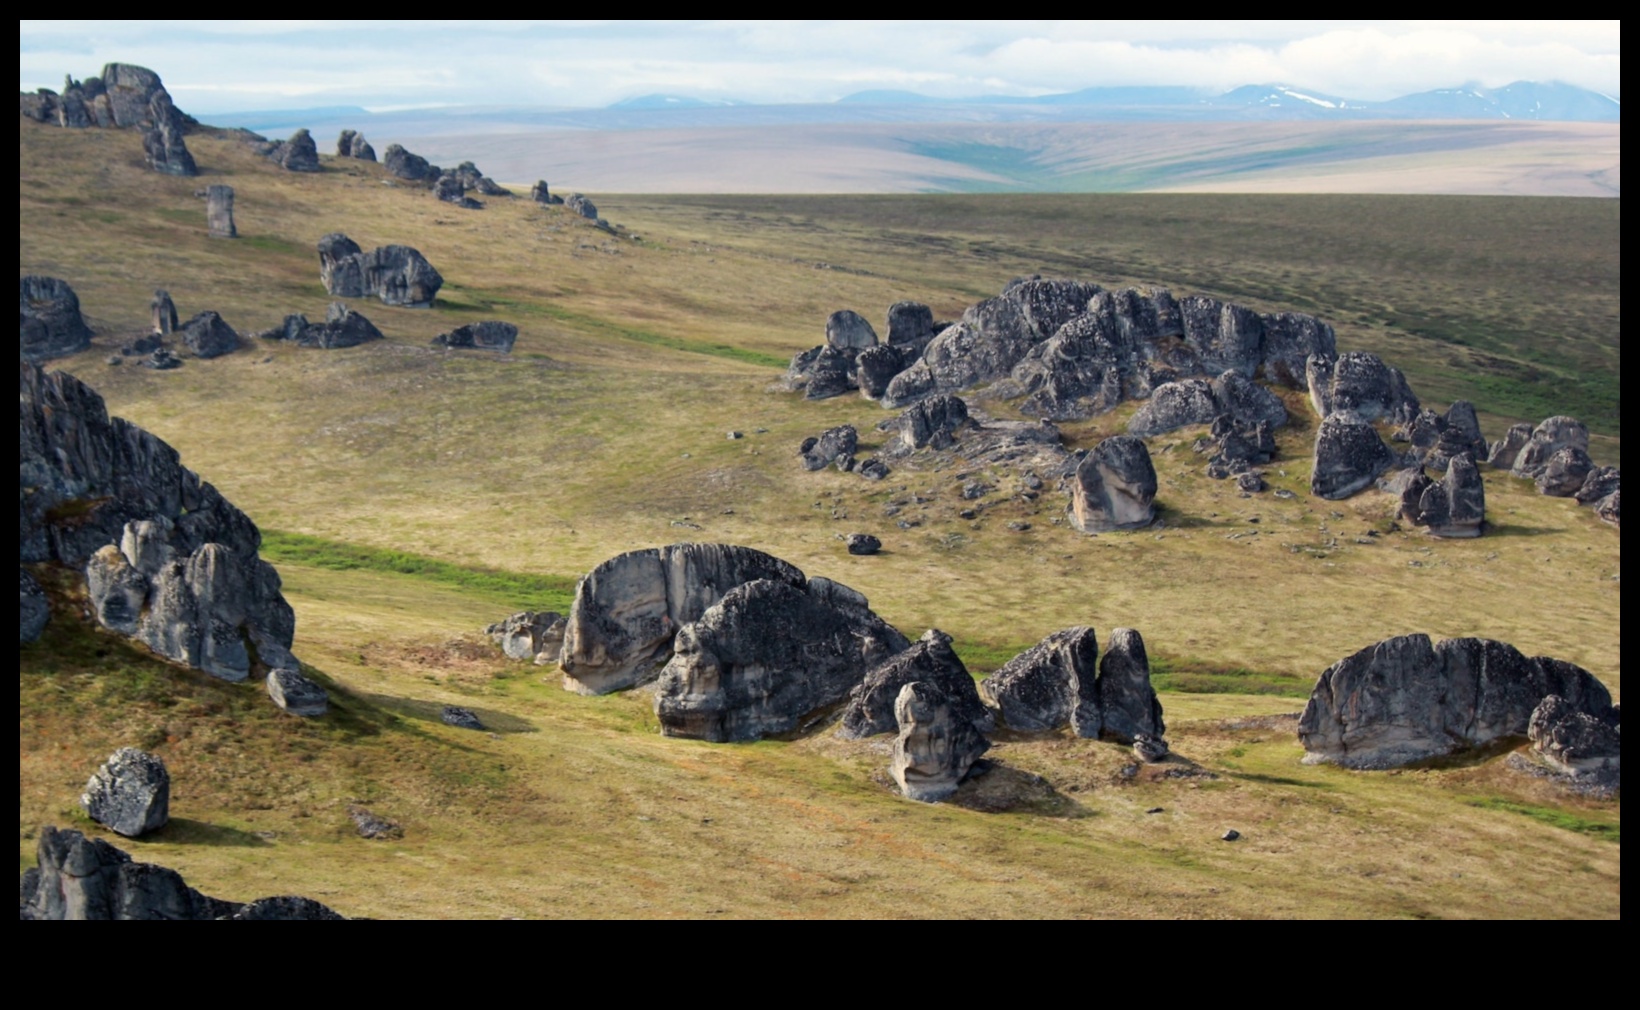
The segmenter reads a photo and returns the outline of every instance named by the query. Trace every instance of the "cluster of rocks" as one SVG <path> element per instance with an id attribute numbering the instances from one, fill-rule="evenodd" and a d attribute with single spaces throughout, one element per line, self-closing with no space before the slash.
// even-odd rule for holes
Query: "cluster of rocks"
<path id="1" fill-rule="evenodd" d="M 1300 720 L 1297 732 L 1309 763 L 1329 762 L 1352 768 L 1389 768 L 1470 751 L 1520 743 L 1528 738 L 1535 711 L 1554 695 L 1561 713 L 1572 711 L 1615 726 L 1621 721 L 1605 685 L 1585 670 L 1568 662 L 1546 657 L 1527 658 L 1507 643 L 1478 638 L 1460 638 L 1434 642 L 1425 634 L 1389 638 L 1339 661 L 1321 674 Z"/>
<path id="2" fill-rule="evenodd" d="M 510 659 L 532 660 L 540 666 L 558 662 L 567 624 L 566 619 L 556 612 L 521 611 L 483 629 Z"/>
<path id="3" fill-rule="evenodd" d="M 1592 505 L 1601 519 L 1620 526 L 1620 472 L 1618 468 L 1597 466 L 1588 455 L 1589 435 L 1587 426 L 1568 416 L 1553 416 L 1534 427 L 1519 423 L 1512 426 L 1504 437 L 1491 445 L 1487 460 L 1496 468 L 1507 469 L 1515 476 L 1533 480 L 1540 494 L 1557 497 L 1573 497 L 1579 504 Z"/>
<path id="4" fill-rule="evenodd" d="M 276 702 L 300 695 L 304 714 L 313 714 L 322 689 L 306 681 L 291 650 L 295 615 L 281 593 L 278 573 L 259 556 L 260 535 L 254 523 L 181 463 L 175 449 L 124 419 L 108 417 L 103 399 L 73 376 L 20 364 L 20 564 L 51 563 L 85 575 L 90 610 L 100 625 L 146 644 L 157 654 L 232 682 L 283 671 L 268 687 Z"/>
<path id="5" fill-rule="evenodd" d="M 519 328 L 514 324 L 503 321 L 483 321 L 460 326 L 433 339 L 432 345 L 448 348 L 473 348 L 511 352 L 517 338 Z"/>
<path id="6" fill-rule="evenodd" d="M 1469 401 L 1458 400 L 1453 402 L 1444 415 L 1428 407 L 1415 412 L 1404 410 L 1397 416 L 1397 425 L 1392 437 L 1398 442 L 1408 443 L 1420 467 L 1444 471 L 1452 459 L 1465 454 L 1475 463 L 1487 461 L 1489 454 L 1488 444 L 1481 432 L 1475 408 Z"/>
<path id="7" fill-rule="evenodd" d="M 349 129 L 343 129 L 339 135 L 336 147 L 336 156 L 340 158 L 347 158 L 372 162 L 377 161 L 376 153 L 374 149 L 360 132 Z"/>
<path id="8" fill-rule="evenodd" d="M 20 360 L 38 362 L 79 352 L 90 346 L 92 334 L 82 315 L 78 296 L 67 282 L 54 277 L 27 275 L 20 277 Z"/>
<path id="9" fill-rule="evenodd" d="M 1268 425 L 1273 428 L 1286 424 L 1288 414 L 1279 397 L 1237 371 L 1227 371 L 1212 379 L 1191 378 L 1162 383 L 1152 390 L 1149 397 L 1129 422 L 1128 433 L 1141 437 L 1150 437 L 1188 426 L 1212 424 L 1221 417 L 1228 417 L 1233 423 L 1244 426 Z"/>
<path id="10" fill-rule="evenodd" d="M 259 339 L 288 341 L 304 347 L 331 349 L 350 347 L 384 338 L 379 329 L 364 316 L 341 302 L 335 302 L 328 306 L 324 323 L 312 323 L 302 314 L 288 314 L 279 325 L 259 332 L 255 336 Z"/>
<path id="11" fill-rule="evenodd" d="M 785 377 L 788 388 L 804 391 L 808 399 L 823 399 L 858 389 L 869 399 L 882 398 L 889 382 L 918 356 L 934 335 L 935 327 L 930 308 L 919 303 L 903 301 L 890 306 L 887 322 L 888 342 L 880 343 L 876 332 L 865 318 L 850 309 L 833 312 L 825 324 L 825 344 L 794 356 Z"/>
<path id="12" fill-rule="evenodd" d="M 321 171 L 317 145 L 307 128 L 300 128 L 284 141 L 268 144 L 264 152 L 268 158 L 288 171 L 315 173 Z"/>
<path id="13" fill-rule="evenodd" d="M 1269 463 L 1277 452 L 1272 423 L 1265 419 L 1252 424 L 1240 422 L 1229 413 L 1217 416 L 1211 424 L 1208 436 L 1197 440 L 1194 448 L 1196 452 L 1210 455 L 1205 473 L 1211 478 L 1221 480 L 1235 477 L 1242 492 L 1249 494 L 1264 490 L 1266 486 L 1258 466 Z"/>
<path id="14" fill-rule="evenodd" d="M 232 353 L 242 346 L 241 336 L 217 312 L 206 310 L 180 323 L 174 301 L 166 290 L 157 288 L 150 303 L 151 329 L 149 334 L 128 341 L 120 346 L 118 354 L 109 359 L 109 364 L 118 364 L 125 358 L 140 358 L 142 366 L 157 370 L 168 370 L 181 367 L 183 361 L 167 343 L 167 337 L 179 337 L 186 352 L 194 358 L 209 359 Z"/>
<path id="15" fill-rule="evenodd" d="M 1431 535 L 1444 538 L 1471 538 L 1480 536 L 1485 516 L 1485 497 L 1484 484 L 1477 465 L 1467 452 L 1447 459 L 1444 477 L 1433 481 L 1420 466 L 1409 468 L 1395 483 L 1400 490 L 1398 515 L 1410 524 L 1426 528 Z"/>
<path id="16" fill-rule="evenodd" d="M 91 77 L 78 82 L 67 76 L 61 94 L 44 88 L 32 93 L 20 93 L 20 116 L 68 128 L 142 128 L 145 155 L 153 170 L 172 175 L 193 176 L 199 172 L 183 138 L 187 131 L 198 124 L 177 109 L 157 74 L 143 67 L 118 63 L 105 64 L 100 77 Z"/>
<path id="17" fill-rule="evenodd" d="M 1592 779 L 1614 784 L 1620 779 L 1621 729 L 1620 706 L 1611 706 L 1608 711 L 1593 713 L 1557 694 L 1549 694 L 1534 709 L 1528 721 L 1527 734 L 1539 759 L 1558 772 L 1576 779 Z"/>
<path id="18" fill-rule="evenodd" d="M 468 209 L 482 209 L 484 203 L 467 195 L 472 192 L 490 196 L 512 196 L 510 192 L 485 175 L 469 160 L 452 169 L 442 168 L 396 144 L 392 144 L 384 151 L 382 163 L 391 175 L 409 181 L 430 183 L 435 198 Z M 344 131 L 338 145 L 338 155 L 360 158 L 358 154 L 343 154 L 342 147 L 345 141 L 351 150 L 356 150 L 360 143 L 369 154 L 368 160 L 375 160 L 374 151 L 354 131 Z"/>
<path id="19" fill-rule="evenodd" d="M 389 306 L 430 307 L 444 279 L 419 251 L 407 246 L 387 245 L 364 253 L 359 245 L 343 233 L 338 232 L 325 235 L 318 243 L 321 279 L 329 295 L 341 298 L 376 297 Z"/>
<path id="20" fill-rule="evenodd" d="M 46 827 L 40 829 L 36 852 L 37 865 L 20 874 L 19 907 L 21 920 L 340 920 L 344 917 L 315 900 L 297 896 L 267 897 L 244 903 L 209 897 L 188 886 L 178 872 L 157 865 L 133 861 L 127 853 L 103 840 L 88 838 L 79 831 Z"/>
<path id="21" fill-rule="evenodd" d="M 1156 761 L 1168 754 L 1162 706 L 1150 682 L 1149 658 L 1138 630 L 1115 628 L 1102 658 L 1095 628 L 1078 626 L 1053 633 L 994 672 L 979 685 L 980 694 L 997 710 L 1004 725 L 1015 731 L 1037 733 L 1070 727 L 1083 738 L 1112 740 L 1134 746 L 1144 760 Z"/>
<path id="22" fill-rule="evenodd" d="M 1335 414 L 1351 414 L 1368 421 L 1416 416 L 1420 413 L 1420 406 L 1401 371 L 1387 364 L 1377 355 L 1367 352 L 1351 352 L 1336 356 L 1329 352 L 1312 354 L 1305 361 L 1306 378 L 1311 402 L 1317 416 L 1324 419 Z"/>

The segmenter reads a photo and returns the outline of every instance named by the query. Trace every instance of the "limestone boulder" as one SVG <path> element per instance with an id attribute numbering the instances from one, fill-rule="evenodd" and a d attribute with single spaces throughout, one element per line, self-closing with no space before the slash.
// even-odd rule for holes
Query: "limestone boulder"
<path id="1" fill-rule="evenodd" d="M 1562 697 L 1572 708 L 1598 718 L 1609 718 L 1612 697 L 1604 685 L 1581 667 L 1547 657 L 1528 658 L 1506 643 L 1475 637 L 1434 642 L 1425 634 L 1389 638 L 1341 660 L 1321 674 L 1299 722 L 1298 733 L 1309 763 L 1330 762 L 1353 768 L 1389 768 L 1526 738 L 1532 713 L 1551 693 Z"/>
<path id="2" fill-rule="evenodd" d="M 39 361 L 76 353 L 90 346 L 92 334 L 81 314 L 79 298 L 70 285 L 59 278 L 34 275 L 20 277 L 20 360 Z"/>
<path id="3" fill-rule="evenodd" d="M 1551 456 L 1534 478 L 1539 494 L 1555 497 L 1574 497 L 1582 488 L 1595 465 L 1585 450 L 1569 444 L 1559 449 Z"/>
<path id="4" fill-rule="evenodd" d="M 1366 420 L 1394 417 L 1401 412 L 1416 414 L 1421 408 L 1400 370 L 1389 365 L 1376 355 L 1366 352 L 1349 352 L 1335 357 L 1320 353 L 1312 355 L 1306 361 L 1307 382 L 1312 404 L 1318 416 L 1324 419 L 1336 413 L 1352 413 Z"/>
<path id="5" fill-rule="evenodd" d="M 905 797 L 922 802 L 939 802 L 953 794 L 979 757 L 989 749 L 990 743 L 969 719 L 963 717 L 959 706 L 938 683 L 915 681 L 903 685 L 895 699 L 894 709 L 897 733 L 889 771 Z"/>
<path id="6" fill-rule="evenodd" d="M 879 344 L 860 351 L 855 358 L 854 384 L 860 391 L 863 397 L 875 400 L 884 395 L 889 384 L 914 358 L 909 348 L 885 344 Z"/>
<path id="7" fill-rule="evenodd" d="M 580 580 L 566 625 L 560 662 L 566 689 L 585 694 L 602 694 L 652 680 L 671 658 L 674 639 L 682 626 L 695 623 L 733 588 L 762 578 L 800 587 L 807 583 L 802 572 L 786 562 L 751 548 L 731 545 L 684 543 L 628 552 L 605 561 Z"/>
<path id="8" fill-rule="evenodd" d="M 871 611 L 864 595 L 821 577 L 800 586 L 783 581 L 756 580 L 733 588 L 694 622 L 682 626 L 656 688 L 655 709 L 664 734 L 720 742 L 753 740 L 798 729 L 808 715 L 841 702 L 872 667 L 909 647 L 906 638 Z"/>
<path id="9" fill-rule="evenodd" d="M 932 340 L 936 332 L 932 311 L 927 305 L 911 301 L 900 301 L 892 304 L 888 309 L 886 322 L 887 344 L 898 349 L 911 350 L 913 359 Z"/>
<path id="10" fill-rule="evenodd" d="M 800 448 L 800 454 L 805 470 L 817 471 L 835 463 L 840 465 L 851 464 L 858 445 L 858 432 L 852 425 L 843 425 L 826 430 L 813 440 L 806 440 Z"/>
<path id="11" fill-rule="evenodd" d="M 1220 416 L 1228 415 L 1233 422 L 1245 425 L 1264 423 L 1276 428 L 1287 422 L 1287 412 L 1279 397 L 1236 371 L 1227 371 L 1212 380 L 1188 379 L 1165 383 L 1157 387 L 1129 423 L 1129 433 L 1141 437 L 1149 437 L 1186 426 L 1211 424 Z"/>
<path id="12" fill-rule="evenodd" d="M 1558 415 L 1546 419 L 1534 428 L 1530 437 L 1517 456 L 1511 470 L 1516 476 L 1535 479 L 1540 476 L 1555 454 L 1563 448 L 1575 448 L 1586 454 L 1589 446 L 1589 435 L 1587 427 L 1577 420 L 1568 416 Z"/>
<path id="13" fill-rule="evenodd" d="M 1341 500 L 1373 485 L 1379 476 L 1397 464 L 1397 456 L 1383 441 L 1371 423 L 1360 415 L 1344 412 L 1326 415 L 1317 429 L 1311 487 L 1312 494 L 1331 500 Z"/>
<path id="14" fill-rule="evenodd" d="M 834 349 L 857 352 L 878 345 L 878 335 L 866 319 L 852 310 L 837 310 L 828 317 L 825 328 L 826 344 Z"/>
<path id="15" fill-rule="evenodd" d="M 136 837 L 161 829 L 169 820 L 170 779 L 164 763 L 157 757 L 135 748 L 126 747 L 116 751 L 90 778 L 81 797 L 81 805 L 91 819 L 126 837 Z"/>
<path id="16" fill-rule="evenodd" d="M 517 325 L 505 321 L 489 320 L 462 325 L 449 332 L 434 338 L 433 345 L 451 348 L 470 348 L 496 350 L 506 353 L 512 350 L 518 334 Z"/>
<path id="17" fill-rule="evenodd" d="M 1533 432 L 1533 426 L 1521 422 L 1510 427 L 1504 437 L 1490 444 L 1487 459 L 1488 464 L 1497 469 L 1513 469 L 1521 452 L 1530 440 Z"/>
<path id="18" fill-rule="evenodd" d="M 889 456 L 906 455 L 925 447 L 939 450 L 952 447 L 959 432 L 978 427 L 978 423 L 971 417 L 966 404 L 960 397 L 941 395 L 917 402 L 902 412 L 892 426 L 897 429 L 897 438 L 886 451 Z"/>
<path id="19" fill-rule="evenodd" d="M 1154 521 L 1157 478 L 1149 452 L 1142 440 L 1131 435 L 1119 435 L 1103 440 L 1078 463 L 1073 477 L 1069 519 L 1074 528 L 1086 533 L 1142 528 Z"/>
<path id="20" fill-rule="evenodd" d="M 467 190 L 460 177 L 448 172 L 435 179 L 432 189 L 433 196 L 438 200 L 467 209 L 483 209 L 482 203 L 465 195 Z"/>
<path id="21" fill-rule="evenodd" d="M 321 279 L 330 294 L 337 297 L 376 297 L 389 306 L 430 307 L 444 279 L 419 251 L 407 246 L 389 245 L 365 252 L 343 233 L 331 233 L 321 239 L 318 246 Z"/>
<path id="22" fill-rule="evenodd" d="M 194 357 L 205 359 L 219 357 L 239 349 L 241 341 L 238 333 L 215 311 L 203 311 L 181 325 L 182 340 Z"/>
<path id="23" fill-rule="evenodd" d="M 536 204 L 549 205 L 555 203 L 561 203 L 562 199 L 557 199 L 551 194 L 546 180 L 539 180 L 531 187 L 531 198 Z"/>
<path id="24" fill-rule="evenodd" d="M 486 633 L 500 646 L 506 657 L 517 660 L 533 660 L 545 654 L 555 662 L 561 649 L 566 622 L 563 616 L 554 611 L 523 611 L 512 615 L 504 620 L 486 628 Z"/>
<path id="25" fill-rule="evenodd" d="M 1532 743 L 1534 753 L 1557 770 L 1573 776 L 1607 775 L 1620 772 L 1621 756 L 1621 735 L 1620 714 L 1614 709 L 1597 717 L 1554 693 L 1545 697 L 1533 711 L 1529 720 L 1527 734 Z"/>
<path id="26" fill-rule="evenodd" d="M 360 132 L 349 129 L 345 129 L 340 132 L 337 143 L 336 152 L 337 157 L 348 158 L 373 162 L 377 160 L 376 152 Z"/>
<path id="27" fill-rule="evenodd" d="M 271 699 L 277 707 L 293 715 L 311 718 L 323 716 L 328 712 L 328 693 L 321 686 L 291 667 L 278 667 L 269 671 L 266 681 L 266 689 Z"/>
<path id="28" fill-rule="evenodd" d="M 1466 454 L 1451 458 L 1443 479 L 1433 482 L 1418 468 L 1401 492 L 1399 515 L 1411 524 L 1426 527 L 1431 535 L 1446 538 L 1473 538 L 1481 535 L 1485 509 L 1484 485 L 1477 467 L 1470 456 Z"/>
<path id="29" fill-rule="evenodd" d="M 1615 467 L 1600 467 L 1596 466 L 1589 471 L 1583 483 L 1573 497 L 1582 505 L 1592 505 L 1620 490 L 1620 469 Z"/>
<path id="30" fill-rule="evenodd" d="M 1152 741 L 1151 747 L 1165 739 L 1165 726 L 1163 708 L 1151 682 L 1148 656 L 1142 636 L 1135 629 L 1117 628 L 1112 631 L 1104 656 L 1100 660 L 1097 694 L 1100 720 L 1097 734 L 1098 738 L 1136 744 L 1143 738 Z M 1077 707 L 1074 725 L 1079 736 L 1092 737 L 1085 702 Z"/>
<path id="31" fill-rule="evenodd" d="M 1097 686 L 1099 647 L 1096 631 L 1090 627 L 1074 627 L 1055 632 L 1017 656 L 983 680 L 978 688 L 983 699 L 998 712 L 1000 724 L 1018 732 L 1047 732 L 1070 725 L 1080 705 L 1087 704 L 1092 724 L 1097 738 L 1099 721 Z"/>
<path id="32" fill-rule="evenodd" d="M 207 210 L 207 226 L 209 237 L 220 238 L 237 238 L 237 231 L 234 219 L 234 187 L 217 184 L 206 188 Z"/>
<path id="33" fill-rule="evenodd" d="M 395 177 L 410 181 L 430 181 L 437 178 L 440 174 L 439 168 L 431 164 L 424 158 L 408 151 L 399 144 L 391 144 L 384 150 L 382 162 L 387 171 Z"/>
<path id="34" fill-rule="evenodd" d="M 269 154 L 270 159 L 288 171 L 313 173 L 321 170 L 316 142 L 305 127 L 297 130 L 286 140 L 277 144 Z"/>
<path id="35" fill-rule="evenodd" d="M 895 702 L 905 685 L 919 681 L 935 684 L 946 694 L 955 716 L 969 723 L 980 733 L 989 734 L 994 727 L 994 717 L 981 700 L 972 678 L 951 646 L 951 637 L 936 629 L 929 629 L 918 641 L 868 671 L 862 681 L 851 690 L 838 732 L 845 738 L 860 738 L 896 731 Z"/>
<path id="36" fill-rule="evenodd" d="M 565 206 L 570 210 L 589 220 L 597 221 L 598 217 L 598 211 L 594 203 L 582 194 L 576 193 L 565 199 Z"/>
<path id="37" fill-rule="evenodd" d="M 26 644 L 38 640 L 49 620 L 50 613 L 47 599 L 42 589 L 28 570 L 20 567 L 20 644 Z"/>
<path id="38" fill-rule="evenodd" d="M 185 142 L 186 120 L 163 89 L 153 94 L 149 104 L 149 119 L 152 125 L 145 130 L 143 140 L 145 156 L 152 169 L 163 174 L 187 177 L 197 176 L 199 170 Z"/>

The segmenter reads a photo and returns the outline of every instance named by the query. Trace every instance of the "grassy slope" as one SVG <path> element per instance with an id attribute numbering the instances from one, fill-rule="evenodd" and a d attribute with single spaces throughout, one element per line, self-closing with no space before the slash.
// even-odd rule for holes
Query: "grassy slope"
<path id="1" fill-rule="evenodd" d="M 1236 695 L 1166 695 L 1174 747 L 1221 777 L 1117 785 L 1118 749 L 1074 740 L 998 746 L 1015 814 L 905 805 L 881 788 L 881 745 L 844 746 L 826 737 L 724 749 L 658 739 L 642 694 L 587 701 L 460 638 L 619 550 L 688 538 L 747 542 L 859 587 L 899 627 L 951 630 L 979 670 L 1066 623 L 1140 627 L 1173 686 L 1291 693 L 1337 656 L 1390 633 L 1487 634 L 1582 663 L 1620 688 L 1620 538 L 1569 502 L 1541 498 L 1507 476 L 1487 475 L 1495 536 L 1462 545 L 1384 534 L 1387 500 L 1371 494 L 1342 504 L 1240 498 L 1201 476 L 1186 433 L 1155 440 L 1167 530 L 1083 539 L 1054 524 L 1059 501 L 1000 503 L 975 525 L 958 520 L 947 477 L 900 472 L 882 485 L 795 470 L 791 447 L 821 426 L 882 416 L 860 401 L 807 404 L 770 391 L 770 360 L 812 343 L 827 311 L 920 297 L 948 317 L 1024 270 L 1146 280 L 1316 311 L 1340 323 L 1343 343 L 1392 351 L 1420 388 L 1470 389 L 1444 362 L 1460 350 L 1415 336 L 1360 307 L 1376 297 L 1400 312 L 1420 287 L 1472 332 L 1538 306 L 1522 284 L 1559 251 L 1609 227 L 1610 256 L 1594 256 L 1582 296 L 1534 317 L 1545 329 L 1498 336 L 1485 353 L 1603 361 L 1616 373 L 1617 202 L 1339 203 L 1221 198 L 629 199 L 604 207 L 646 239 L 617 242 L 566 215 L 500 200 L 476 214 L 442 206 L 353 165 L 316 178 L 283 174 L 223 140 L 192 140 L 203 167 L 237 187 L 240 242 L 203 239 L 199 182 L 147 174 L 132 135 L 21 126 L 20 259 L 25 269 L 68 277 L 109 337 L 66 365 L 103 391 L 112 409 L 156 431 L 266 528 L 299 618 L 298 652 L 345 692 L 352 714 L 340 729 L 290 727 L 258 703 L 196 717 L 242 734 L 237 753 L 274 766 L 282 747 L 307 753 L 259 809 L 245 803 L 242 769 L 189 755 L 188 737 L 158 745 L 192 771 L 177 816 L 236 832 L 274 831 L 273 845 L 202 845 L 183 832 L 140 847 L 226 896 L 307 887 L 351 912 L 378 914 L 1564 914 L 1620 914 L 1619 846 L 1550 821 L 1615 823 L 1618 806 L 1568 802 L 1494 765 L 1396 777 L 1302 768 L 1290 731 L 1224 730 L 1221 717 L 1292 710 L 1294 700 Z M 424 250 L 450 281 L 433 312 L 362 306 L 390 341 L 338 353 L 267 346 L 164 374 L 101 364 L 114 331 L 141 326 L 152 287 L 167 286 L 185 313 L 215 307 L 242 331 L 272 324 L 286 311 L 323 312 L 311 243 L 338 227 L 366 244 L 403 240 Z M 24 652 L 21 828 L 61 818 L 101 754 L 165 729 L 103 680 L 120 676 L 95 655 L 55 671 L 50 649 Z M 493 312 L 524 328 L 511 358 L 426 350 L 434 333 Z M 349 838 L 341 806 L 358 796 L 412 828 L 402 844 Z M 506 730 L 494 738 L 460 734 L 429 721 L 444 701 L 476 705 Z M 1284 434 L 1281 485 L 1303 492 L 1309 429 Z M 1392 237 L 1440 214 L 1459 218 L 1472 243 Z M 895 528 L 881 506 L 914 491 L 934 491 L 916 530 Z M 878 559 L 848 558 L 834 536 L 857 528 L 881 534 L 890 550 Z M 1542 222 L 1537 254 L 1507 242 L 1510 214 Z M 1490 297 L 1467 281 L 1477 256 L 1503 264 Z M 1118 428 L 1113 416 L 1070 429 L 1081 442 Z M 1519 403 L 1476 395 L 1493 426 Z M 1227 825 L 1249 832 L 1248 845 L 1213 840 Z M 1339 241 L 1346 222 L 1379 243 Z M 1616 461 L 1615 436 L 1595 451 Z"/>

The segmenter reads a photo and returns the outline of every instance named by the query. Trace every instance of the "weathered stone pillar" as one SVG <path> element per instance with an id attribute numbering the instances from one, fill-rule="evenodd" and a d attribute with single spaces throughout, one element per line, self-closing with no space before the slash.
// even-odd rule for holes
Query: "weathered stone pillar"
<path id="1" fill-rule="evenodd" d="M 225 185 L 212 185 L 207 188 L 207 216 L 210 237 L 231 238 L 238 237 L 233 217 L 234 189 Z"/>
<path id="2" fill-rule="evenodd" d="M 157 335 L 167 335 L 179 330 L 179 317 L 171 296 L 164 289 L 156 289 L 151 305 L 152 325 L 152 332 Z"/>

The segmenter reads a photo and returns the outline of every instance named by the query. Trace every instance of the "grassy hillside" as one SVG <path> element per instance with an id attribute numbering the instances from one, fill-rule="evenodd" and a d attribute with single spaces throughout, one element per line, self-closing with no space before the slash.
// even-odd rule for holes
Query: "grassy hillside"
<path id="1" fill-rule="evenodd" d="M 879 486 L 835 471 L 804 474 L 792 455 L 802 437 L 846 420 L 872 444 L 881 409 L 855 399 L 808 403 L 771 389 L 779 361 L 819 341 L 826 313 L 849 306 L 875 319 L 897 298 L 927 300 L 946 319 L 1022 272 L 1161 283 L 1332 319 L 1346 348 L 1377 349 L 1407 370 L 1426 401 L 1471 396 L 1494 436 L 1506 421 L 1571 411 L 1597 427 L 1596 460 L 1618 462 L 1618 201 L 1187 197 L 611 198 L 599 208 L 642 240 L 609 236 L 564 212 L 501 199 L 467 212 L 387 181 L 374 165 L 329 163 L 318 177 L 284 173 L 226 137 L 189 138 L 205 179 L 164 179 L 145 170 L 135 135 L 20 125 L 20 269 L 71 281 L 100 334 L 93 350 L 59 363 L 104 393 L 113 411 L 157 432 L 264 528 L 298 618 L 297 653 L 340 694 L 342 718 L 315 726 L 281 718 L 254 693 L 171 670 L 84 627 L 66 596 L 51 637 L 22 654 L 20 858 L 36 825 L 68 819 L 83 779 L 114 746 L 146 743 L 187 772 L 174 813 L 245 844 L 204 843 L 184 829 L 136 847 L 224 897 L 303 889 L 347 912 L 380 915 L 1174 915 L 1620 915 L 1620 804 L 1568 799 L 1495 763 L 1396 775 L 1305 768 L 1287 721 L 1319 669 L 1389 633 L 1482 634 L 1585 665 L 1620 693 L 1620 535 L 1569 501 L 1543 498 L 1507 475 L 1487 474 L 1491 536 L 1461 544 L 1390 531 L 1388 497 L 1309 500 L 1308 415 L 1284 432 L 1272 483 L 1300 496 L 1244 498 L 1203 476 L 1190 431 L 1154 439 L 1165 528 L 1088 539 L 1059 524 L 1060 496 L 1005 500 L 967 522 L 948 475 L 898 471 Z M 922 808 L 885 789 L 886 745 L 816 737 L 725 748 L 659 739 L 643 693 L 592 700 L 566 694 L 543 669 L 505 663 L 475 632 L 513 608 L 562 604 L 575 576 L 614 552 L 686 539 L 743 542 L 854 586 L 902 630 L 946 629 L 977 673 L 1069 623 L 1141 628 L 1157 661 L 1174 749 L 1214 776 L 1126 782 L 1124 750 L 1069 738 L 999 742 L 1000 769 L 957 807 Z M 421 248 L 448 280 L 431 311 L 357 304 L 390 339 L 341 352 L 263 345 L 166 373 L 103 363 L 122 333 L 142 329 L 153 288 L 168 288 L 184 314 L 213 308 L 243 332 L 324 308 L 313 243 L 338 229 L 367 246 L 397 241 Z M 522 330 L 513 355 L 431 350 L 436 333 L 482 318 L 512 319 Z M 239 241 L 208 240 L 196 189 L 218 180 L 236 186 Z M 350 836 L 344 806 L 353 799 L 406 823 L 405 840 L 374 844 Z M 435 721 L 447 701 L 475 706 L 499 732 L 462 734 Z M 883 556 L 850 558 L 837 537 L 858 530 L 883 537 Z M 1121 429 L 1121 413 L 1066 428 L 1076 445 Z"/>

